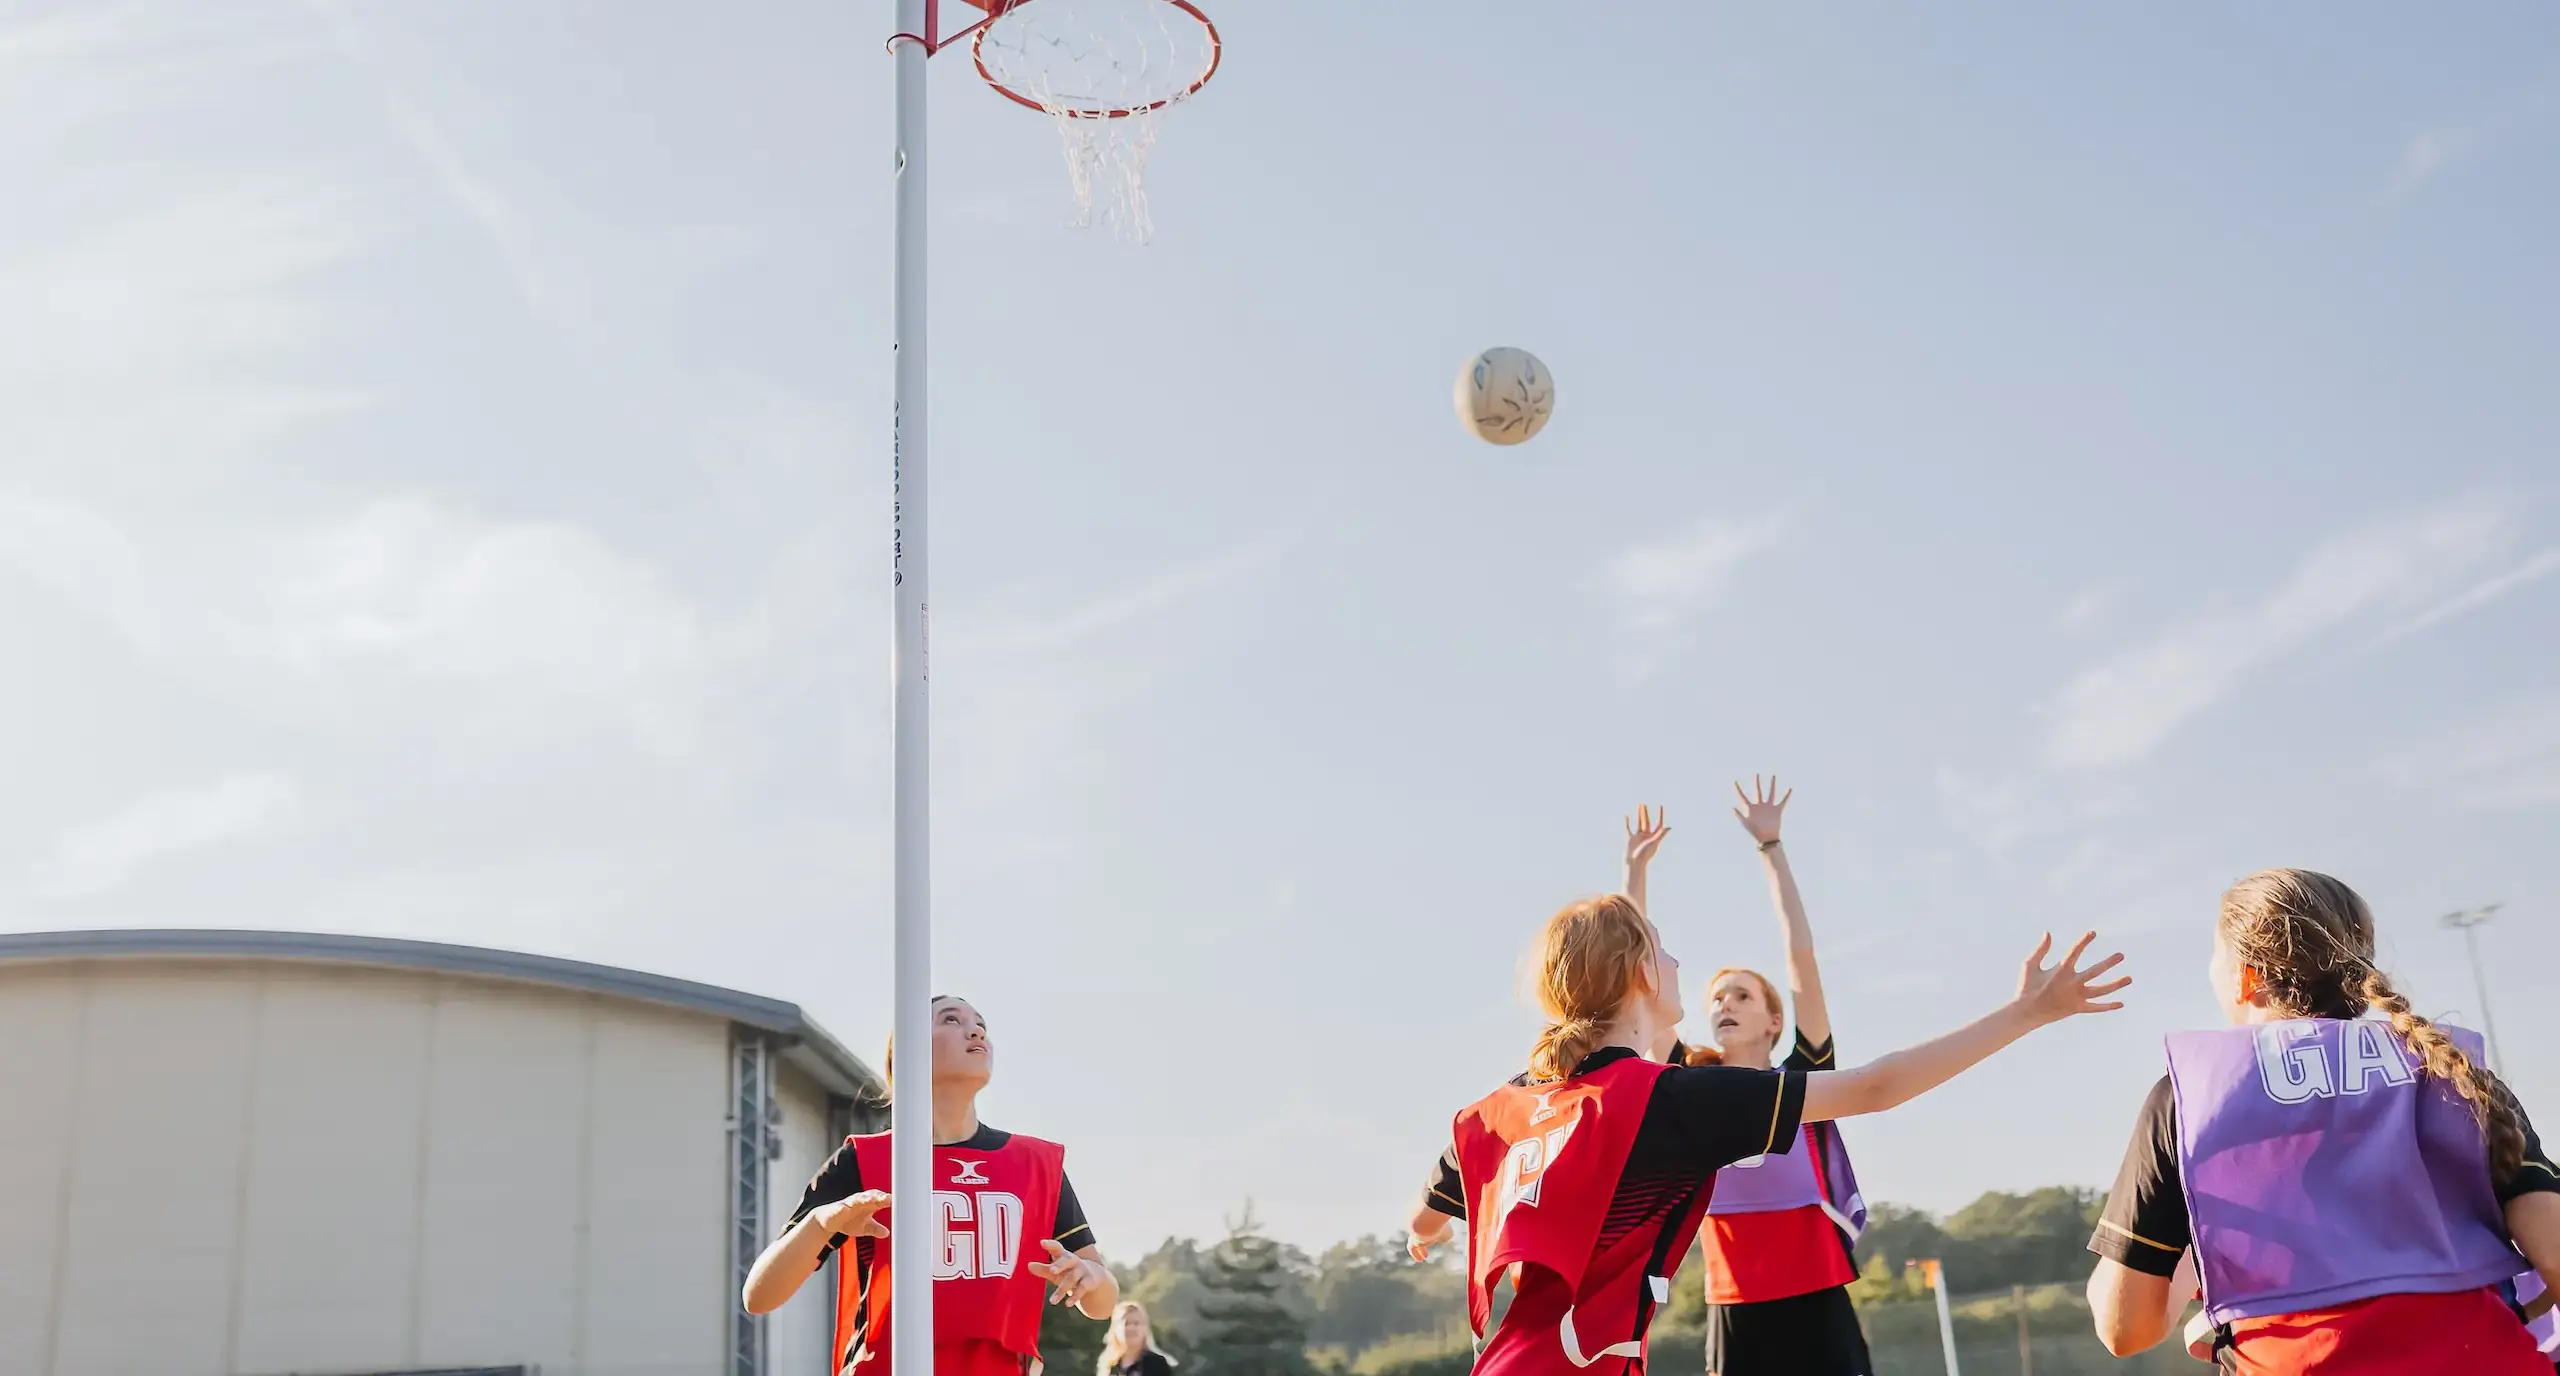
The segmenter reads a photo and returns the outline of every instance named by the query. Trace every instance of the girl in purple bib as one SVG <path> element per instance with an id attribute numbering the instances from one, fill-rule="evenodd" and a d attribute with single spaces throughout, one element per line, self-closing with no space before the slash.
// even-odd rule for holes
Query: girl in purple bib
<path id="1" fill-rule="evenodd" d="M 2121 1356 L 2164 1340 L 2199 1287 L 2206 1311 L 2190 1331 L 2191 1349 L 2228 1371 L 2273 1376 L 2444 1372 L 2473 1376 L 2541 1376 L 2553 1370 L 2515 1303 L 2518 1272 L 2560 1278 L 2560 1179 L 2511 1094 L 2487 1070 L 2476 1035 L 2421 1018 L 2374 963 L 2374 923 L 2363 901 L 2341 881 L 2305 870 L 2270 870 L 2242 880 L 2224 898 L 2210 973 L 2235 1027 L 2168 1038 L 2169 1073 L 2152 1092 L 2090 1248 L 2101 1257 L 2088 1289 L 2099 1338 Z"/>

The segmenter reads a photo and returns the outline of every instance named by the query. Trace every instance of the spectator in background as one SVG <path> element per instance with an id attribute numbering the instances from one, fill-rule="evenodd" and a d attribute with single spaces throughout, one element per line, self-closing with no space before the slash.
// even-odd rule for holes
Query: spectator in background
<path id="1" fill-rule="evenodd" d="M 1169 1376 L 1176 1362 L 1153 1347 L 1149 1314 L 1142 1304 L 1124 1301 L 1117 1307 L 1096 1366 L 1096 1376 Z"/>

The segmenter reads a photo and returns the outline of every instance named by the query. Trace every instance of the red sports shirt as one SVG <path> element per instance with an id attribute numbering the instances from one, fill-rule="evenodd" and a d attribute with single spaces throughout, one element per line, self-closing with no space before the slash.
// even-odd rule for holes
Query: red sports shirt
<path id="1" fill-rule="evenodd" d="M 936 1376 L 1019 1376 L 1036 1357 L 1046 1284 L 1029 1266 L 1044 1259 L 1064 1180 L 1063 1147 L 1017 1133 L 991 1152 L 963 1145 L 934 1147 L 934 1204 L 939 1229 L 933 1296 Z M 886 1376 L 890 1369 L 892 1278 L 889 1247 L 872 1242 L 839 1264 L 835 1350 L 857 1376 Z M 891 1138 L 879 1134 L 849 1139 L 865 1181 L 891 1180 Z M 863 1314 L 860 1351 L 856 1351 L 856 1314 Z M 896 1222 L 885 1209 L 880 1216 L 894 1230 Z"/>

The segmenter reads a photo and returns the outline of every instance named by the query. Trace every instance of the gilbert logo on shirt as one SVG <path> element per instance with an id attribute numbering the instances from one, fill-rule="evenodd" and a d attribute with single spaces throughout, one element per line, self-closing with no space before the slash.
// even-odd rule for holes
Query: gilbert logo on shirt
<path id="1" fill-rule="evenodd" d="M 1551 1090 L 1536 1095 L 1536 1106 L 1529 1120 L 1530 1125 L 1534 1125 L 1548 1121 L 1558 1116 L 1559 1112 L 1551 1102 L 1557 1091 Z"/>
<path id="2" fill-rule="evenodd" d="M 950 1183 L 957 1185 L 981 1185 L 991 1183 L 980 1169 L 987 1163 L 983 1160 L 970 1161 L 954 1159 L 952 1163 L 955 1169 L 955 1173 Z"/>

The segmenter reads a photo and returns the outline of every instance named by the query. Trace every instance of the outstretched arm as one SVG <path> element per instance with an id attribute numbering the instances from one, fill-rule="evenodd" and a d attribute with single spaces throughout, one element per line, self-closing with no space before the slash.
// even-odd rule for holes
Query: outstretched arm
<path id="1" fill-rule="evenodd" d="M 1430 1261 L 1433 1249 L 1448 1243 L 1454 1234 L 1456 1219 L 1427 1201 L 1417 1207 L 1409 1224 L 1407 1254 L 1418 1263 Z"/>
<path id="2" fill-rule="evenodd" d="M 2054 945 L 2048 933 L 2022 967 L 2018 997 L 1993 1012 L 1953 1032 L 1852 1069 L 1807 1076 L 1802 1121 L 1815 1122 L 1886 1111 L 1940 1085 L 2036 1029 L 2074 1015 L 2120 1009 L 2122 1003 L 2098 1001 L 2132 983 L 2128 976 L 2100 984 L 2099 979 L 2124 959 L 2116 953 L 2083 970 L 2076 964 L 2095 939 L 2095 932 L 2084 935 L 2061 962 L 2049 968 L 2042 964 Z"/>
<path id="3" fill-rule="evenodd" d="M 1733 812 L 1759 847 L 1784 933 L 1790 998 L 1796 1030 L 1808 1044 L 1819 1047 L 1830 1041 L 1832 1031 L 1810 927 L 1795 878 L 1780 839 L 1784 809 L 1793 794 L 1791 788 L 1781 795 L 1777 778 L 1772 775 L 1764 785 L 1757 775 L 1747 793 L 1737 781 L 1735 787 L 1742 804 Z"/>
<path id="4" fill-rule="evenodd" d="M 1661 842 L 1668 835 L 1667 810 L 1640 805 L 1638 814 L 1625 820 L 1626 841 L 1623 891 L 1635 905 L 1639 912 L 1649 917 L 1647 902 L 1647 876 L 1650 862 Z"/>
<path id="5" fill-rule="evenodd" d="M 1424 1193 L 1417 1205 L 1408 1226 L 1408 1253 L 1417 1261 L 1428 1261 L 1431 1249 L 1447 1242 L 1454 1232 L 1454 1224 L 1463 1219 L 1466 1209 L 1461 1201 L 1464 1191 L 1455 1150 L 1453 1146 L 1445 1149 L 1433 1167 Z"/>
<path id="6" fill-rule="evenodd" d="M 742 1290 L 742 1307 L 750 1314 L 768 1314 L 789 1300 L 818 1266 L 830 1242 L 837 1237 L 887 1236 L 887 1229 L 875 1216 L 891 1202 L 887 1192 L 865 1191 L 809 1212 L 767 1246 L 753 1263 Z"/>

